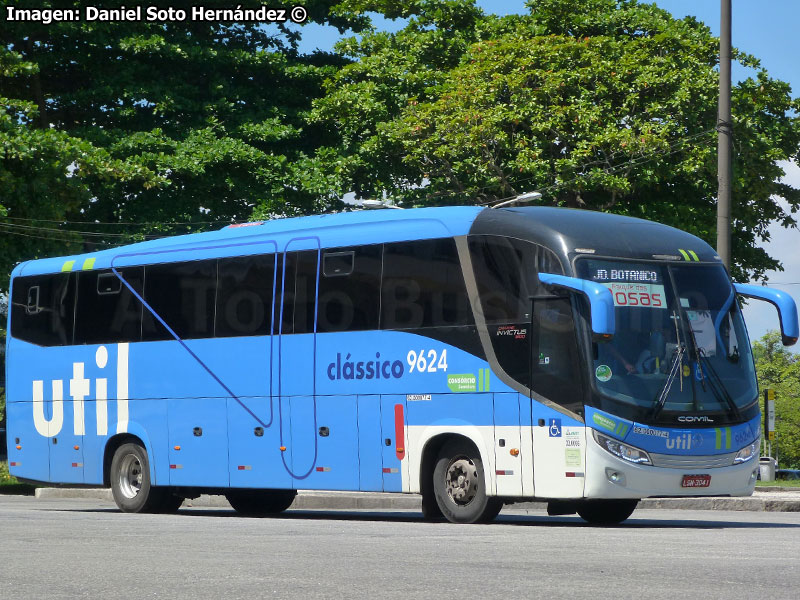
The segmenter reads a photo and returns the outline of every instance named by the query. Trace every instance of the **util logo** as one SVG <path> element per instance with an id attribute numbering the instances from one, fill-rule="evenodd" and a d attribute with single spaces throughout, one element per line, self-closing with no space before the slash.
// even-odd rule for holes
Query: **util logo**
<path id="1" fill-rule="evenodd" d="M 98 378 L 94 380 L 85 378 L 85 362 L 74 362 L 72 366 L 72 377 L 69 381 L 69 394 L 72 400 L 74 435 L 85 435 L 85 416 L 84 401 L 91 396 L 92 383 L 94 383 L 96 411 L 96 431 L 99 436 L 108 435 L 108 378 Z M 52 398 L 52 414 L 50 419 L 46 418 L 44 408 L 44 380 L 33 380 L 33 418 L 36 431 L 42 436 L 53 437 L 59 434 L 63 426 L 64 416 L 64 380 L 51 380 Z M 116 401 L 117 405 L 117 433 L 125 433 L 128 427 L 128 366 L 129 344 L 121 343 L 117 345 Z M 95 365 L 104 370 L 108 362 L 108 349 L 104 346 L 99 346 L 95 354 Z"/>
<path id="2" fill-rule="evenodd" d="M 666 445 L 667 449 L 688 450 L 702 446 L 703 442 L 703 438 L 701 434 L 695 433 L 696 434 L 685 433 L 666 439 Z"/>

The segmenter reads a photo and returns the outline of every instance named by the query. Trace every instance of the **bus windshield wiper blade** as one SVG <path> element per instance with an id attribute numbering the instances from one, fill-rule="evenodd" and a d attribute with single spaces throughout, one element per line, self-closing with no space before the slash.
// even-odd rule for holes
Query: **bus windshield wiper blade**
<path id="1" fill-rule="evenodd" d="M 685 351 L 685 347 L 682 345 L 677 349 L 675 350 L 667 378 L 653 407 L 651 418 L 655 418 L 660 413 L 664 406 L 672 385 L 676 376 L 679 372 L 681 368 L 683 355 Z"/>
<path id="2" fill-rule="evenodd" d="M 700 380 L 704 393 L 706 390 L 706 379 L 704 365 L 708 367 L 710 376 L 708 379 L 708 386 L 717 401 L 721 404 L 723 400 L 728 406 L 733 415 L 738 419 L 740 415 L 738 408 L 727 390 L 713 366 L 709 357 L 705 355 L 705 351 L 699 347 L 691 322 L 685 309 L 681 308 L 682 315 L 686 324 L 689 333 L 688 337 L 695 357 L 697 369 L 700 371 Z M 695 393 L 695 406 L 697 407 L 697 398 Z"/>
<path id="3" fill-rule="evenodd" d="M 705 365 L 709 370 L 709 386 L 711 390 L 718 402 L 722 399 L 726 402 L 731 412 L 738 420 L 740 417 L 740 412 L 738 408 L 718 374 L 714 368 L 709 357 L 705 356 L 705 353 L 701 351 L 698 362 L 701 373 Z"/>

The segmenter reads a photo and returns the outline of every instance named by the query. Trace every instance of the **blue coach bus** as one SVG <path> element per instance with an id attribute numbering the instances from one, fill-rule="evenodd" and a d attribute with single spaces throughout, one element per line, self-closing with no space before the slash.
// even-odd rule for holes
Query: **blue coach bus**
<path id="1" fill-rule="evenodd" d="M 237 511 L 253 514 L 279 512 L 290 506 L 298 489 L 420 493 L 425 517 L 461 522 L 490 521 L 506 503 L 534 498 L 547 501 L 550 514 L 578 514 L 593 523 L 623 522 L 644 496 L 751 495 L 758 467 L 760 410 L 753 358 L 736 294 L 767 300 L 777 306 L 785 345 L 798 338 L 797 312 L 791 297 L 764 287 L 733 284 L 713 249 L 694 236 L 660 224 L 608 214 L 539 207 L 506 208 L 450 207 L 408 210 L 356 212 L 233 225 L 219 231 L 162 239 L 90 254 L 23 262 L 12 273 L 7 345 L 8 454 L 11 474 L 24 480 L 69 485 L 110 486 L 119 509 L 131 512 L 169 512 L 202 493 L 223 493 Z"/>

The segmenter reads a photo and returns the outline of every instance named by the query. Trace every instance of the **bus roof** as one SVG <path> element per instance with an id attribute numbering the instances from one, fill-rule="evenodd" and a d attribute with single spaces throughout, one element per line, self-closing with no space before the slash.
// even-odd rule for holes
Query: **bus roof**
<path id="1" fill-rule="evenodd" d="M 545 207 L 521 207 L 492 210 L 479 207 L 436 207 L 402 210 L 369 210 L 279 219 L 228 226 L 216 231 L 168 237 L 90 253 L 29 261 L 16 266 L 12 276 L 179 261 L 295 250 L 335 247 L 475 234 L 505 235 L 531 241 L 552 249 L 567 264 L 577 255 L 592 254 L 622 258 L 692 260 L 707 262 L 720 262 L 717 254 L 707 243 L 688 233 L 656 222 L 595 211 Z"/>
<path id="2" fill-rule="evenodd" d="M 478 214 L 485 209 L 481 207 L 437 207 L 403 210 L 364 210 L 340 213 L 276 219 L 228 226 L 214 231 L 162 238 L 90 253 L 29 261 L 17 266 L 11 276 L 42 274 L 64 271 L 107 268 L 114 266 L 192 260 L 269 252 L 333 247 L 466 235 Z"/>
<path id="3" fill-rule="evenodd" d="M 517 207 L 505 209 L 485 211 L 479 215 L 470 233 L 503 235 L 528 240 L 551 249 L 567 264 L 575 257 L 590 255 L 647 260 L 665 260 L 721 263 L 716 251 L 703 240 L 687 232 L 656 222 L 625 216 L 588 210 L 547 207 Z"/>

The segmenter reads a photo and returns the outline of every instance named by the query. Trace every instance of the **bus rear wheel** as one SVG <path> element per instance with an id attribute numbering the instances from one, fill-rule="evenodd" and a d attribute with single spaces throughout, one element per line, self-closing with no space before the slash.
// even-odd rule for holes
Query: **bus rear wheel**
<path id="1" fill-rule="evenodd" d="M 151 485 L 149 462 L 146 450 L 138 443 L 133 442 L 121 445 L 115 452 L 112 461 L 110 471 L 110 481 L 114 500 L 121 511 L 134 513 L 145 512 L 160 512 L 166 497 L 167 489 L 155 487 Z"/>
<path id="2" fill-rule="evenodd" d="M 638 499 L 625 499 L 621 500 L 590 500 L 582 501 L 577 508 L 578 515 L 590 524 L 603 525 L 612 525 L 621 523 L 631 516 L 639 502 Z"/>
<path id="3" fill-rule="evenodd" d="M 490 522 L 497 516 L 503 505 L 499 498 L 488 496 L 483 466 L 478 452 L 472 443 L 465 440 L 452 440 L 443 446 L 437 459 L 433 474 L 433 489 L 439 509 L 447 520 L 454 523 Z"/>
<path id="4" fill-rule="evenodd" d="M 236 489 L 228 491 L 225 495 L 227 500 L 237 512 L 245 515 L 256 516 L 275 514 L 282 512 L 289 508 L 293 502 L 297 494 L 296 490 L 264 489 Z"/>

